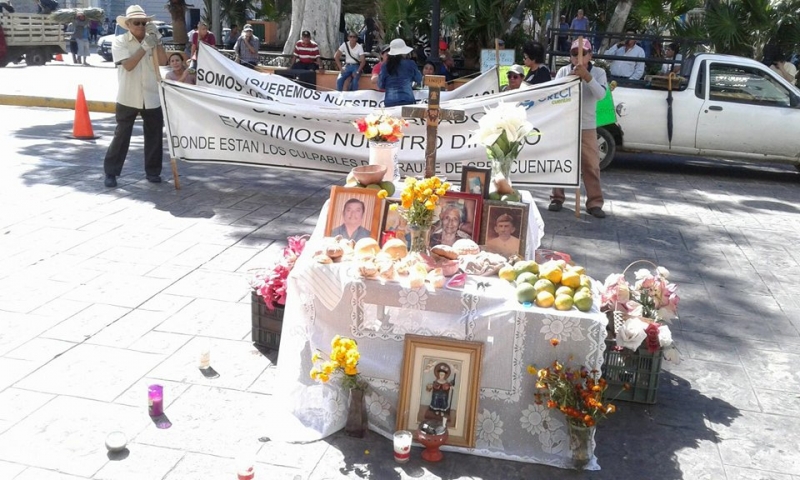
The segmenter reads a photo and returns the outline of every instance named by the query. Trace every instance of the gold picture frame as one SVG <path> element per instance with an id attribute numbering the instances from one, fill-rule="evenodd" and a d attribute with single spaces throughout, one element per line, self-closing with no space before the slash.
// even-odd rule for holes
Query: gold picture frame
<path id="1" fill-rule="evenodd" d="M 483 350 L 483 342 L 464 341 L 441 337 L 431 337 L 409 334 L 405 335 L 403 368 L 400 385 L 396 430 L 415 430 L 423 420 L 435 421 L 447 418 L 449 437 L 447 445 L 474 448 L 476 442 L 475 427 L 479 395 L 480 375 Z"/>
<path id="2" fill-rule="evenodd" d="M 381 217 L 383 212 L 382 207 L 382 201 L 378 196 L 378 190 L 363 188 L 357 188 L 338 186 L 332 186 L 331 191 L 325 232 L 326 236 L 342 235 L 346 239 L 352 239 L 357 241 L 368 236 L 378 241 Z M 350 237 L 347 232 L 347 228 L 344 222 L 344 213 L 351 202 L 359 202 L 362 208 L 360 224 Z"/>

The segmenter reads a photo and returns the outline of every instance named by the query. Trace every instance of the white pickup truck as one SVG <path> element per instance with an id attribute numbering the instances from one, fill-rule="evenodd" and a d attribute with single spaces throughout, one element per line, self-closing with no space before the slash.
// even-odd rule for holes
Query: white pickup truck
<path id="1" fill-rule="evenodd" d="M 601 145 L 612 138 L 615 145 L 606 145 L 601 150 L 601 168 L 607 167 L 613 160 L 614 150 L 638 151 L 732 159 L 765 163 L 789 163 L 800 169 L 800 90 L 779 76 L 763 64 L 748 58 L 715 54 L 699 54 L 687 57 L 681 67 L 682 83 L 673 82 L 672 99 L 672 139 L 668 135 L 668 92 L 666 88 L 656 88 L 652 86 L 618 86 L 613 92 L 618 125 L 608 125 L 599 136 Z"/>

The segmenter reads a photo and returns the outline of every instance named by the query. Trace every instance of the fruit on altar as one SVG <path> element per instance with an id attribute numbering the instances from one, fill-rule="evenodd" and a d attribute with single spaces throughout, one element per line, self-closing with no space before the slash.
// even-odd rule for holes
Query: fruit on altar
<path id="1" fill-rule="evenodd" d="M 516 277 L 516 282 L 518 285 L 522 283 L 528 283 L 532 285 L 538 281 L 538 277 L 534 274 L 529 272 L 523 272 Z"/>
<path id="2" fill-rule="evenodd" d="M 561 294 L 555 296 L 554 307 L 558 310 L 563 311 L 570 310 L 573 305 L 573 296 L 568 294 Z"/>
<path id="3" fill-rule="evenodd" d="M 513 266 L 515 271 L 518 275 L 524 272 L 529 272 L 535 274 L 539 274 L 539 266 L 537 262 L 530 260 L 522 260 L 517 262 Z"/>
<path id="4" fill-rule="evenodd" d="M 501 200 L 501 194 L 497 193 L 499 192 L 493 191 L 495 192 L 490 192 L 488 198 L 491 200 L 495 200 L 497 201 Z"/>
<path id="5" fill-rule="evenodd" d="M 517 285 L 516 290 L 517 299 L 519 303 L 532 303 L 535 301 L 537 293 L 532 285 L 528 283 L 521 283 Z"/>
<path id="6" fill-rule="evenodd" d="M 360 240 L 355 244 L 354 251 L 356 258 L 359 259 L 367 257 L 372 257 L 378 254 L 381 250 L 380 246 L 376 240 L 370 237 L 368 237 Z"/>
<path id="7" fill-rule="evenodd" d="M 502 194 L 500 200 L 506 202 L 519 202 L 521 201 L 521 197 L 519 193 L 515 191 L 506 194 Z"/>
<path id="8" fill-rule="evenodd" d="M 498 272 L 498 276 L 502 279 L 513 283 L 516 279 L 517 275 L 513 266 L 509 265 L 504 265 Z"/>
<path id="9" fill-rule="evenodd" d="M 393 182 L 389 181 L 384 181 L 379 184 L 381 188 L 382 189 L 386 191 L 388 197 L 392 197 L 396 191 L 396 188 Z"/>
<path id="10" fill-rule="evenodd" d="M 384 253 L 386 253 L 391 256 L 394 260 L 398 260 L 402 259 L 408 255 L 408 250 L 407 245 L 405 241 L 397 238 L 394 238 L 387 240 L 381 250 Z"/>
<path id="11" fill-rule="evenodd" d="M 538 293 L 545 291 L 553 295 L 555 294 L 555 284 L 549 280 L 543 278 L 538 280 L 533 284 L 536 291 Z"/>
<path id="12" fill-rule="evenodd" d="M 565 268 L 568 270 L 573 271 L 579 274 L 580 275 L 585 275 L 585 267 L 577 265 L 573 265 L 571 266 L 569 265 Z"/>
<path id="13" fill-rule="evenodd" d="M 562 284 L 562 285 L 557 288 L 555 294 L 556 296 L 565 294 L 570 296 L 571 297 L 574 295 L 575 291 L 570 287 L 566 286 Z"/>
<path id="14" fill-rule="evenodd" d="M 576 308 L 582 312 L 586 312 L 591 309 L 593 304 L 593 300 L 591 292 L 584 289 L 580 289 L 573 297 L 573 302 Z"/>
<path id="15" fill-rule="evenodd" d="M 548 291 L 541 291 L 536 294 L 535 303 L 538 307 L 547 308 L 553 306 L 555 299 L 554 295 Z"/>
<path id="16" fill-rule="evenodd" d="M 592 285 L 590 277 L 584 274 L 580 276 L 580 286 L 583 287 L 590 289 Z"/>
<path id="17" fill-rule="evenodd" d="M 574 289 L 580 287 L 580 274 L 579 274 L 573 270 L 567 270 L 562 273 L 560 281 L 561 284 L 569 287 Z"/>
<path id="18" fill-rule="evenodd" d="M 554 283 L 560 283 L 562 276 L 562 270 L 559 266 L 556 261 L 548 261 L 539 267 L 539 277 L 545 279 L 549 280 Z"/>

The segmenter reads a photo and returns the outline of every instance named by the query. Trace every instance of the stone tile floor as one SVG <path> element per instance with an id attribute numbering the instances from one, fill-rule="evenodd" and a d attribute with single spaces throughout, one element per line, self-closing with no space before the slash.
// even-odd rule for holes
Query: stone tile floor
<path id="1" fill-rule="evenodd" d="M 375 478 L 482 479 L 574 478 L 655 479 L 800 479 L 800 350 L 797 241 L 800 230 L 800 175 L 792 168 L 625 155 L 603 175 L 608 219 L 575 218 L 569 208 L 557 214 L 546 212 L 547 190 L 533 190 L 546 224 L 543 246 L 568 252 L 599 280 L 641 257 L 669 267 L 681 291 L 680 319 L 673 329 L 685 361 L 665 366 L 656 406 L 620 403 L 617 415 L 597 429 L 600 472 L 584 473 L 450 453 L 440 465 L 424 464 L 415 448 L 412 462 L 400 467 L 391 460 L 391 442 L 373 433 L 365 441 L 338 435 L 304 446 L 259 441 L 270 418 L 266 398 L 281 387 L 274 382 L 275 358 L 262 356 L 250 343 L 250 298 L 245 272 L 268 262 L 289 234 L 310 233 L 330 185 L 342 183 L 343 175 L 180 163 L 183 190 L 147 183 L 142 172 L 141 137 L 135 137 L 119 188 L 109 191 L 102 186 L 102 158 L 114 127 L 111 115 L 93 115 L 98 142 L 70 141 L 71 112 L 0 107 L 0 154 L 4 167 L 0 189 L 0 479 L 100 479 L 185 480 L 235 478 L 234 458 L 246 452 L 254 456 L 258 478 L 293 479 Z M 146 414 L 146 385 L 164 383 L 170 429 L 158 429 Z M 206 338 L 212 342 L 212 364 L 221 377 L 206 380 L 195 367 L 199 346 Z M 103 444 L 107 432 L 120 429 L 129 436 L 129 451 L 121 456 L 108 455 Z"/>

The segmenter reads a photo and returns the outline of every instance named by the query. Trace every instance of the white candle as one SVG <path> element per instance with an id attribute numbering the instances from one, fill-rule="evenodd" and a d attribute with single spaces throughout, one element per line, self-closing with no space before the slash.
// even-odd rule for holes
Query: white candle
<path id="1" fill-rule="evenodd" d="M 412 440 L 412 434 L 410 431 L 402 430 L 394 433 L 393 439 L 394 453 L 394 458 L 397 463 L 407 463 L 410 457 L 410 451 Z"/>

